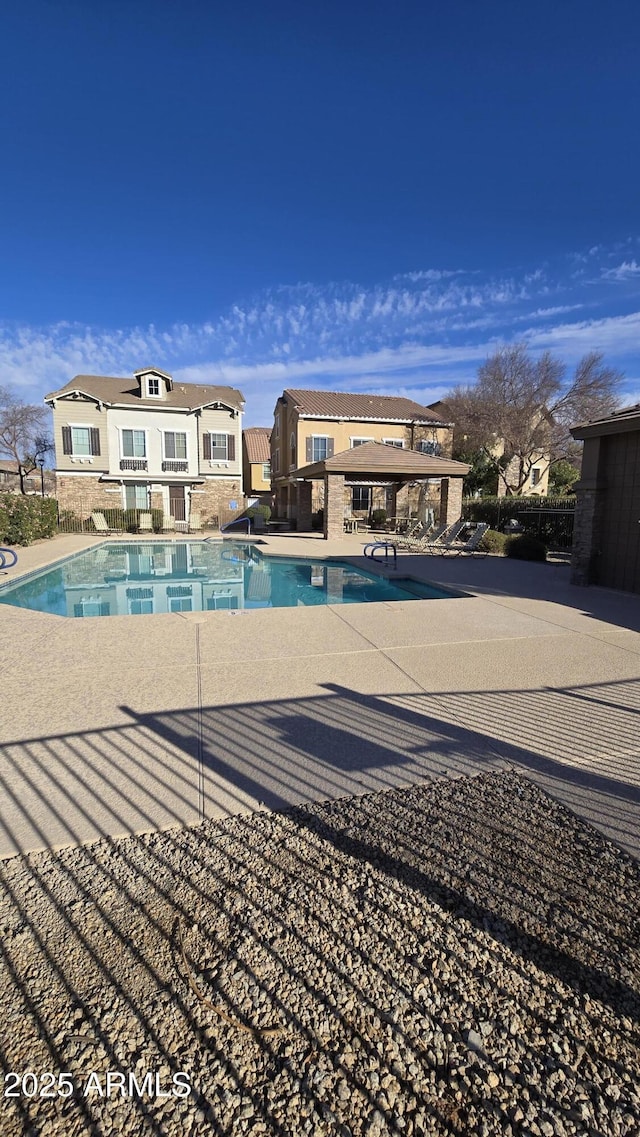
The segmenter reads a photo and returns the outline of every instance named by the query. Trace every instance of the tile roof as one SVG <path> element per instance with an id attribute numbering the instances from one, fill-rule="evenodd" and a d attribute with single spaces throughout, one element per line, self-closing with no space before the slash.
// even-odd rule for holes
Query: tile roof
<path id="1" fill-rule="evenodd" d="M 415 476 L 416 479 L 432 477 L 465 476 L 471 468 L 468 464 L 407 449 L 402 449 L 377 442 L 370 442 L 341 452 L 323 461 L 310 464 L 295 471 L 295 476 L 311 476 L 311 472 L 360 473 L 402 476 Z"/>
<path id="2" fill-rule="evenodd" d="M 139 382 L 134 378 L 128 378 L 88 375 L 78 375 L 61 388 L 45 396 L 45 401 L 61 397 L 74 391 L 78 391 L 107 404 L 121 404 L 161 408 L 174 408 L 192 410 L 218 401 L 237 410 L 241 410 L 244 404 L 244 398 L 241 392 L 233 388 L 225 386 L 187 384 L 174 383 L 173 387 L 162 399 L 141 397 Z"/>
<path id="3" fill-rule="evenodd" d="M 243 430 L 243 438 L 245 445 L 249 463 L 265 463 L 270 461 L 270 445 L 271 427 L 254 427 Z"/>
<path id="4" fill-rule="evenodd" d="M 290 397 L 301 415 L 364 420 L 369 419 L 387 421 L 417 421 L 427 423 L 446 423 L 446 419 L 435 411 L 404 397 L 389 396 L 295 389 L 286 389 L 284 395 Z"/>

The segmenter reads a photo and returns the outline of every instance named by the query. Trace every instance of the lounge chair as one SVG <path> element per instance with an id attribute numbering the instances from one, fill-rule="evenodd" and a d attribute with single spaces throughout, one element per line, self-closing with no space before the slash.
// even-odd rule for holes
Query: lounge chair
<path id="1" fill-rule="evenodd" d="M 432 555 L 439 555 L 445 553 L 453 544 L 458 539 L 459 535 L 466 523 L 460 519 L 454 523 L 438 527 L 439 528 L 425 537 L 422 542 L 417 542 L 410 547 L 415 551 Z"/>
<path id="2" fill-rule="evenodd" d="M 471 532 L 469 538 L 465 541 L 451 544 L 443 551 L 445 555 L 469 555 L 488 556 L 488 550 L 480 547 L 482 537 L 489 527 L 488 523 L 480 523 Z"/>
<path id="3" fill-rule="evenodd" d="M 203 527 L 200 513 L 196 512 L 191 512 L 189 519 L 189 531 L 191 532 L 202 531 Z"/>
<path id="4" fill-rule="evenodd" d="M 153 532 L 152 514 L 148 512 L 143 512 L 139 514 L 138 525 L 138 532 Z"/>
<path id="5" fill-rule="evenodd" d="M 94 525 L 96 532 L 104 534 L 110 534 L 118 532 L 121 532 L 121 530 L 109 527 L 103 513 L 101 512 L 91 512 L 91 519 Z"/>
<path id="6" fill-rule="evenodd" d="M 163 514 L 162 528 L 163 532 L 166 531 L 175 531 L 176 526 L 175 519 L 172 515 L 168 514 Z"/>

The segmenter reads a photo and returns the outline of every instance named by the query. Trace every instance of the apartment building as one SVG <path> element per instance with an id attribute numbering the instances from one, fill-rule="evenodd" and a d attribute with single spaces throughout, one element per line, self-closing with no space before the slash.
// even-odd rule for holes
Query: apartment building
<path id="1" fill-rule="evenodd" d="M 243 507 L 242 460 L 242 416 L 245 403 L 241 392 L 231 387 L 175 383 L 171 375 L 154 367 L 135 371 L 130 379 L 80 374 L 60 389 L 45 396 L 45 402 L 52 408 L 55 446 L 57 495 L 60 507 L 85 518 L 94 510 L 116 507 L 161 510 L 179 522 L 188 521 L 191 512 L 197 512 L 205 523 L 228 516 Z"/>

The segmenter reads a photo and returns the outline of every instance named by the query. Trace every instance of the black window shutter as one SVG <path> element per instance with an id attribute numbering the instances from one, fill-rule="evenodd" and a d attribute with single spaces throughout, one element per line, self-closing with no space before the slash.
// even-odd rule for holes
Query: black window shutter
<path id="1" fill-rule="evenodd" d="M 334 452 L 334 438 L 327 438 L 327 458 L 333 457 Z"/>
<path id="2" fill-rule="evenodd" d="M 306 436 L 306 462 L 310 464 L 313 460 L 313 440 L 311 436 Z"/>
<path id="3" fill-rule="evenodd" d="M 227 456 L 229 461 L 235 461 L 235 437 L 232 433 L 227 436 L 228 440 L 228 445 Z"/>
<path id="4" fill-rule="evenodd" d="M 100 433 L 98 428 L 90 428 L 90 436 L 91 438 L 90 447 L 92 455 L 99 456 L 100 454 Z"/>
<path id="5" fill-rule="evenodd" d="M 63 425 L 62 430 L 63 454 L 68 455 L 72 454 L 72 436 L 71 427 Z"/>
<path id="6" fill-rule="evenodd" d="M 206 432 L 203 435 L 203 455 L 204 459 L 211 459 L 211 437 L 210 433 Z"/>

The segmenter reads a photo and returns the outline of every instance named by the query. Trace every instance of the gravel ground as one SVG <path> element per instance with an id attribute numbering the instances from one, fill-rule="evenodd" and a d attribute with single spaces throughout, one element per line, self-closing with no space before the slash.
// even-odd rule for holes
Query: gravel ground
<path id="1" fill-rule="evenodd" d="M 525 780 L 513 774 L 492 774 L 299 808 L 283 814 L 262 813 L 175 831 L 12 859 L 0 864 L 2 1059 L 7 1076 L 0 1120 L 1 1136 L 94 1134 L 352 1135 L 640 1135 L 640 866 Z"/>

